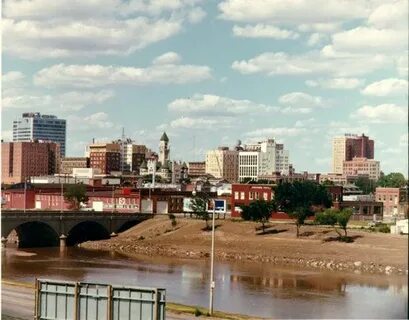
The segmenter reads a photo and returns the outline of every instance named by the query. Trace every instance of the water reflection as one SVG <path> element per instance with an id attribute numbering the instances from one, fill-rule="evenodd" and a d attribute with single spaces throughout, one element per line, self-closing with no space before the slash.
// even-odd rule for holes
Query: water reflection
<path id="1" fill-rule="evenodd" d="M 266 264 L 242 263 L 217 263 L 215 267 L 216 286 L 215 303 L 216 309 L 271 318 L 406 318 L 408 306 L 407 299 L 408 293 L 407 277 L 385 276 L 361 275 L 347 273 L 307 271 L 294 268 L 281 268 Z M 27 281 L 32 281 L 35 277 L 44 278 L 52 278 L 81 281 L 106 282 L 117 284 L 163 287 L 167 289 L 168 300 L 189 304 L 206 306 L 208 301 L 209 263 L 206 259 L 202 261 L 137 256 L 130 258 L 114 252 L 105 252 L 89 251 L 79 248 L 68 248 L 64 251 L 54 248 L 31 249 L 24 251 L 18 249 L 8 248 L 2 252 L 2 270 L 4 278 Z"/>

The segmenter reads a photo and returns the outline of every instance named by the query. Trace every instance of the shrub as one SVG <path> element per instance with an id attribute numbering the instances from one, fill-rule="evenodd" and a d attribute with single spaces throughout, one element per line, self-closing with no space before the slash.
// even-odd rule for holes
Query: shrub
<path id="1" fill-rule="evenodd" d="M 199 308 L 196 307 L 194 313 L 195 316 L 198 317 L 202 315 L 202 313 Z"/>
<path id="2" fill-rule="evenodd" d="M 390 227 L 387 225 L 383 225 L 379 227 L 378 231 L 382 233 L 390 233 Z"/>
<path id="3" fill-rule="evenodd" d="M 316 214 L 315 219 L 316 223 L 322 225 L 329 225 L 333 226 L 337 223 L 337 219 L 336 212 L 333 211 L 335 210 L 328 209 L 328 210 Z"/>

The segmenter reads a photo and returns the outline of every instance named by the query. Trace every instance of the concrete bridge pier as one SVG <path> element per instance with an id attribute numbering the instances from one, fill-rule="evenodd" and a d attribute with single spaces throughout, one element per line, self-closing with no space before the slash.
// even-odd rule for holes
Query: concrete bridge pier
<path id="1" fill-rule="evenodd" d="M 66 242 L 67 236 L 66 236 L 63 234 L 59 237 L 60 241 L 60 248 L 66 248 Z"/>

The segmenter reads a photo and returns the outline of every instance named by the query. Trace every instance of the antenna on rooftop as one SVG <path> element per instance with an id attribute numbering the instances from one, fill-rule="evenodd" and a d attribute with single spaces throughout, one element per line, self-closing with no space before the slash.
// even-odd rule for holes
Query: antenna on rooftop
<path id="1" fill-rule="evenodd" d="M 122 129 L 122 140 L 125 140 L 125 130 L 123 126 Z"/>

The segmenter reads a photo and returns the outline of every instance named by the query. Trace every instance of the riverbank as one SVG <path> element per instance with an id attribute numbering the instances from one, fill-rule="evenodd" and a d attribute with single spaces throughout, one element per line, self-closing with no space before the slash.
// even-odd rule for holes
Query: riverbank
<path id="1" fill-rule="evenodd" d="M 339 242 L 333 228 L 317 226 L 305 226 L 301 228 L 301 237 L 297 239 L 295 235 L 295 225 L 286 223 L 271 223 L 264 234 L 257 228 L 261 225 L 253 222 L 228 220 L 217 220 L 215 238 L 216 243 L 215 258 L 219 260 L 233 260 L 269 263 L 286 266 L 290 265 L 314 269 L 322 269 L 385 274 L 408 274 L 408 236 L 368 232 L 363 230 L 349 230 L 348 235 L 353 239 L 352 243 Z M 163 256 L 179 258 L 201 259 L 210 257 L 209 251 L 211 240 L 211 232 L 203 230 L 205 221 L 186 218 L 176 218 L 177 224 L 173 226 L 168 217 L 161 216 L 143 222 L 132 228 L 109 240 L 87 242 L 80 245 L 86 249 L 114 251 L 131 256 L 140 254 L 152 256 Z"/>

